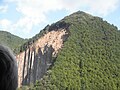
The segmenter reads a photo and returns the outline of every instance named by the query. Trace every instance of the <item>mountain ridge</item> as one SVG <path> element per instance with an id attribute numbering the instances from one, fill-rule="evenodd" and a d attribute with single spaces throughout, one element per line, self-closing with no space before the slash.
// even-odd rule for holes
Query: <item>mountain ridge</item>
<path id="1" fill-rule="evenodd" d="M 10 32 L 4 31 L 1 30 L 0 33 L 0 44 L 2 44 L 9 47 L 10 48 L 14 51 L 16 48 L 21 47 L 19 46 L 23 44 L 21 43 L 25 43 L 23 42 L 28 41 L 18 36 L 11 34 Z"/>
<path id="2" fill-rule="evenodd" d="M 48 46 L 48 49 L 44 47 L 43 53 L 42 58 L 40 54 L 42 51 L 40 48 L 38 53 L 33 60 L 37 62 L 42 62 L 38 64 L 34 64 L 37 66 L 32 68 L 32 70 L 35 70 L 38 77 L 42 74 L 44 76 L 41 78 L 37 79 L 36 83 L 34 82 L 31 86 L 26 88 L 37 90 L 35 89 L 46 90 L 96 90 L 119 90 L 120 88 L 120 58 L 120 33 L 116 26 L 105 21 L 101 18 L 94 16 L 88 14 L 80 11 L 78 11 L 64 18 L 56 23 L 55 23 L 50 26 L 47 27 L 47 30 L 44 30 L 43 36 L 50 32 L 51 32 L 50 28 L 52 25 L 52 32 L 53 31 L 57 32 L 55 31 L 61 30 L 60 27 L 63 23 L 63 29 L 65 27 L 64 24 L 65 22 L 68 27 L 66 31 L 70 32 L 69 33 L 57 55 L 54 59 L 54 57 L 48 60 L 50 53 L 53 53 Z M 46 61 L 48 64 L 52 64 L 51 66 L 46 69 Z M 28 80 L 29 82 L 29 71 L 27 76 L 26 81 Z M 30 61 L 29 63 L 27 63 L 26 67 L 29 66 Z M 28 55 L 30 58 L 29 54 L 26 54 L 28 58 Z M 51 38 L 55 37 L 51 35 Z M 45 54 L 46 60 L 44 57 Z M 30 60 L 28 59 L 23 59 L 26 60 Z M 24 84 L 22 85 L 26 85 L 28 84 Z M 53 49 L 53 47 L 50 48 Z M 41 70 L 44 69 L 46 70 Z"/>

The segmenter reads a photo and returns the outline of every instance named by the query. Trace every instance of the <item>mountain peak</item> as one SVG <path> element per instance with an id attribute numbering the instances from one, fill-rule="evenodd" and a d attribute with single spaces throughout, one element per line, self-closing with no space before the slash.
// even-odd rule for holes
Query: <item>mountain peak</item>
<path id="1" fill-rule="evenodd" d="M 93 17 L 93 16 L 85 12 L 82 11 L 78 11 L 70 15 L 71 16 L 75 15 L 78 16 L 86 16 Z"/>
<path id="2" fill-rule="evenodd" d="M 74 13 L 68 16 L 67 16 L 62 20 L 64 20 L 69 23 L 85 23 L 90 21 L 91 20 L 97 19 L 102 20 L 102 18 L 94 16 L 91 15 L 82 11 L 78 11 Z"/>
<path id="3" fill-rule="evenodd" d="M 94 16 L 91 15 L 81 11 L 78 11 L 51 25 L 46 27 L 45 29 L 40 32 L 42 32 L 42 36 L 37 38 L 32 41 L 36 41 L 31 44 L 31 46 L 29 43 L 25 44 L 29 46 L 25 50 L 23 46 L 23 52 L 22 52 L 18 55 L 19 67 L 19 78 L 20 82 L 24 85 L 33 82 L 35 85 L 31 88 L 35 89 L 46 90 L 46 89 L 59 90 L 92 90 L 92 89 L 97 90 L 119 90 L 120 88 L 120 79 L 119 81 L 120 75 L 120 33 L 115 26 L 110 24 L 107 22 L 102 20 L 102 18 Z M 54 55 L 54 53 L 56 50 L 58 54 Z M 36 80 L 40 80 L 38 81 L 35 83 Z M 58 45 L 58 48 L 55 47 Z"/>

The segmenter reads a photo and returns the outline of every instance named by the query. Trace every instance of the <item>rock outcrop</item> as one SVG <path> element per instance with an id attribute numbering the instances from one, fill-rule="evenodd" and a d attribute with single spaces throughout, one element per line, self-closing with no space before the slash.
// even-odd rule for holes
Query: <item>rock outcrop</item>
<path id="1" fill-rule="evenodd" d="M 35 83 L 35 81 L 41 79 L 45 73 L 46 73 L 48 68 L 49 68 L 53 61 L 52 57 L 53 58 L 56 57 L 59 51 L 62 47 L 63 46 L 63 42 L 68 38 L 68 29 L 67 31 L 68 25 L 66 29 L 65 25 L 66 26 L 64 23 L 62 26 L 57 26 L 53 27 L 53 25 L 49 30 L 49 31 L 36 41 L 32 44 L 28 46 L 24 46 L 28 48 L 25 49 L 25 51 L 21 52 L 17 55 L 16 54 L 16 58 L 18 63 L 18 77 L 19 75 L 18 81 L 19 87 L 22 85 L 27 85 L 31 83 Z"/>

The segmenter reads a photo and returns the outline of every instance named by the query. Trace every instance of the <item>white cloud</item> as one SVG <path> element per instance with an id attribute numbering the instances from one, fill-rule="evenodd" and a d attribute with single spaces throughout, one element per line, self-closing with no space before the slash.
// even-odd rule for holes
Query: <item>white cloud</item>
<path id="1" fill-rule="evenodd" d="M 92 2 L 89 2 L 89 9 L 90 7 L 89 11 L 93 13 L 97 13 L 99 15 L 103 15 L 103 16 L 107 15 L 112 12 L 117 8 L 119 4 L 119 0 L 95 0 L 97 1 L 92 0 Z"/>
<path id="2" fill-rule="evenodd" d="M 8 2 L 12 2 L 16 3 L 17 7 L 17 11 L 18 11 L 24 15 L 30 18 L 32 17 L 33 18 L 42 18 L 44 17 L 45 19 L 45 13 L 47 13 L 51 11 L 62 10 L 62 9 L 65 10 L 72 11 L 72 12 L 76 10 L 80 10 L 83 9 L 81 10 L 85 9 L 90 12 L 99 14 L 100 15 L 106 15 L 115 10 L 119 4 L 119 2 L 118 4 L 119 0 L 4 0 Z"/>
<path id="3" fill-rule="evenodd" d="M 9 5 L 3 5 L 5 6 L 0 6 L 0 13 L 4 13 L 7 12 L 8 6 Z"/>
<path id="4" fill-rule="evenodd" d="M 29 34 L 33 28 L 34 27 L 37 25 L 41 24 L 39 23 L 44 23 L 46 20 L 46 18 L 42 10 L 42 6 L 41 8 L 42 2 L 41 4 L 39 0 L 9 0 L 6 2 L 10 3 L 8 2 L 13 2 L 17 5 L 16 10 L 23 15 L 22 16 L 22 17 L 18 19 L 18 20 L 17 22 L 13 24 L 11 29 L 13 30 L 17 30 L 18 32 L 21 31 L 21 32 Z"/>
<path id="5" fill-rule="evenodd" d="M 18 12 L 22 14 L 21 18 L 19 18 L 19 20 L 15 23 L 13 23 L 11 29 L 18 30 L 20 31 L 21 28 L 21 32 L 27 33 L 31 32 L 31 31 L 35 26 L 40 24 L 44 22 L 47 22 L 47 19 L 46 14 L 52 12 L 50 11 L 65 10 L 71 13 L 72 12 L 74 12 L 78 10 L 84 10 L 88 12 L 92 13 L 96 15 L 103 15 L 101 16 L 107 15 L 112 12 L 117 8 L 119 4 L 119 0 L 4 0 L 4 2 L 11 3 L 12 3 L 16 4 L 16 9 Z M 1 9 L 1 10 L 5 11 L 2 9 Z"/>
<path id="6" fill-rule="evenodd" d="M 19 30 L 20 30 L 25 33 L 29 34 L 33 27 L 34 26 L 38 25 L 39 23 L 43 22 L 42 19 L 38 18 L 31 18 L 33 17 L 30 18 L 26 16 L 27 17 L 23 17 L 17 21 L 18 22 L 14 24 L 13 27 L 14 29 Z M 37 20 L 36 21 L 36 19 L 37 19 Z"/>
<path id="7" fill-rule="evenodd" d="M 29 18 L 25 17 L 26 18 L 22 18 L 18 20 L 16 24 L 13 25 L 13 28 L 19 30 L 20 30 L 25 33 L 29 33 L 31 30 L 33 26 L 33 24 L 31 20 Z"/>
<path id="8" fill-rule="evenodd" d="M 0 19 L 0 28 L 3 29 L 8 29 L 9 26 L 10 28 L 11 23 L 12 22 L 6 19 L 2 19 L 1 21 Z"/>

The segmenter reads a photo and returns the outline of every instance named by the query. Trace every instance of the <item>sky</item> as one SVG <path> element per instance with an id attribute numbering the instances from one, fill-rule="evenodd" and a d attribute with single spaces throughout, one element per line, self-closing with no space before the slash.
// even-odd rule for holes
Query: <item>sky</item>
<path id="1" fill-rule="evenodd" d="M 36 34 L 40 32 L 46 25 L 54 23 L 59 20 L 60 20 L 66 16 L 67 16 L 77 11 L 83 11 L 88 13 L 94 16 L 98 16 L 103 18 L 103 19 L 107 21 L 111 24 L 113 24 L 118 27 L 119 30 L 120 28 L 120 22 L 119 24 L 120 18 L 120 0 L 0 0 L 0 30 L 3 31 L 7 31 L 13 34 L 23 38 L 30 38 L 34 36 Z"/>

